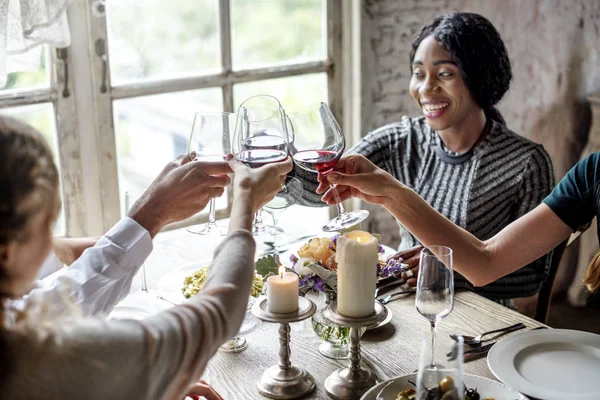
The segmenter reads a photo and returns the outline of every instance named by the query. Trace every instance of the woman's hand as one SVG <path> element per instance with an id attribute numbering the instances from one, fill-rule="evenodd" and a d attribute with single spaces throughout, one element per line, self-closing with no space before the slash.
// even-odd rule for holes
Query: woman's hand
<path id="1" fill-rule="evenodd" d="M 286 161 L 267 164 L 257 168 L 252 168 L 248 167 L 235 158 L 229 161 L 229 164 L 234 173 L 233 181 L 234 197 L 244 196 L 246 201 L 249 201 L 254 213 L 272 199 L 277 192 L 281 191 L 287 175 L 292 169 L 292 160 L 288 157 Z"/>
<path id="2" fill-rule="evenodd" d="M 219 395 L 215 389 L 214 389 L 203 380 L 199 380 L 199 381 L 192 385 L 188 388 L 187 395 L 186 399 L 190 398 L 194 400 L 204 399 L 209 400 L 223 400 L 223 398 Z"/>
<path id="3" fill-rule="evenodd" d="M 396 253 L 392 258 L 396 259 L 403 263 L 408 265 L 407 270 L 401 273 L 401 278 L 406 281 L 408 285 L 413 287 L 416 286 L 419 269 L 420 255 L 424 246 L 420 245 Z"/>
<path id="4" fill-rule="evenodd" d="M 316 193 L 323 193 L 330 184 L 335 184 L 341 202 L 351 197 L 356 197 L 369 203 L 382 205 L 384 206 L 394 199 L 391 198 L 392 188 L 401 185 L 395 178 L 385 171 L 376 166 L 363 156 L 356 154 L 352 154 L 343 158 L 337 163 L 332 172 L 326 175 L 320 174 L 318 178 L 320 183 Z M 321 199 L 326 203 L 332 205 L 337 202 L 335 195 L 331 189 Z"/>
<path id="5" fill-rule="evenodd" d="M 231 182 L 227 174 L 232 171 L 226 162 L 213 162 L 191 161 L 196 156 L 192 154 L 179 157 L 165 167 L 138 201 L 135 202 L 128 214 L 132 218 L 145 228 L 153 237 L 167 224 L 189 218 L 205 208 L 211 198 L 218 197 L 222 195 L 226 186 Z"/>

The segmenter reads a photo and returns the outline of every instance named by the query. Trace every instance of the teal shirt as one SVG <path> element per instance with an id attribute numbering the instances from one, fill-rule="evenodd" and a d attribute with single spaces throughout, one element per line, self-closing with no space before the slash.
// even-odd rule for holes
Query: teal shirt
<path id="1" fill-rule="evenodd" d="M 596 152 L 585 158 L 574 166 L 543 201 L 561 220 L 575 231 L 592 220 L 596 216 L 600 214 L 599 200 L 600 194 L 598 185 L 600 184 L 600 152 Z M 598 220 L 599 225 L 598 234 L 600 243 L 600 217 Z"/>

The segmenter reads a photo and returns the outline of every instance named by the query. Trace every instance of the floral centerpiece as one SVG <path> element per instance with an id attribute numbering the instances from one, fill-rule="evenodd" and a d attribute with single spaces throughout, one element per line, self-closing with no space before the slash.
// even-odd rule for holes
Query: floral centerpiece
<path id="1" fill-rule="evenodd" d="M 337 264 L 335 257 L 338 235 L 331 238 L 314 238 L 300 248 L 297 253 L 290 256 L 291 270 L 298 274 L 300 278 L 299 285 L 301 294 L 304 294 L 311 290 L 318 292 L 337 292 Z M 377 273 L 379 280 L 390 276 L 397 275 L 402 271 L 404 264 L 399 260 L 391 258 L 385 260 L 383 246 L 379 245 L 379 255 L 377 265 Z M 380 241 L 379 235 L 374 235 Z"/>
<path id="2" fill-rule="evenodd" d="M 290 255 L 288 269 L 299 275 L 299 290 L 301 295 L 305 295 L 311 291 L 319 294 L 318 310 L 312 318 L 312 327 L 324 342 L 319 349 L 322 354 L 332 358 L 346 358 L 348 353 L 349 333 L 349 328 L 336 325 L 324 318 L 323 311 L 328 304 L 336 299 L 337 293 L 337 271 L 336 252 L 338 235 L 331 238 L 321 237 L 311 239 L 294 254 Z M 390 276 L 398 276 L 404 265 L 401 261 L 390 258 L 389 260 L 384 257 L 384 248 L 380 244 L 377 266 L 377 273 L 380 280 Z M 277 273 L 278 260 L 273 255 L 257 261 L 256 268 L 258 273 L 265 276 Z M 379 235 L 374 235 L 380 241 Z"/>

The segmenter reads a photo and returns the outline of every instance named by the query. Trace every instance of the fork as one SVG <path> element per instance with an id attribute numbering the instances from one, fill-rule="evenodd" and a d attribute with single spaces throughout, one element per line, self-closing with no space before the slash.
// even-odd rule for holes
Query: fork
<path id="1" fill-rule="evenodd" d="M 394 297 L 407 294 L 415 293 L 416 289 L 412 288 L 411 289 L 398 292 L 394 293 L 388 295 L 382 299 L 377 300 L 380 304 L 385 305 L 391 301 L 392 301 Z"/>
<path id="2" fill-rule="evenodd" d="M 473 345 L 477 345 L 481 344 L 482 337 L 494 333 L 502 333 L 504 334 L 515 331 L 525 328 L 525 323 L 518 323 L 507 327 L 489 331 L 483 333 L 477 336 L 461 335 L 464 339 L 464 344 Z M 458 335 L 451 334 L 450 336 L 455 342 L 458 338 Z"/>
<path id="3" fill-rule="evenodd" d="M 389 291 L 389 288 L 402 285 L 406 283 L 406 281 L 401 279 L 398 279 L 386 284 L 376 288 L 374 297 L 377 298 L 379 294 L 380 291 L 384 289 L 388 289 Z"/>

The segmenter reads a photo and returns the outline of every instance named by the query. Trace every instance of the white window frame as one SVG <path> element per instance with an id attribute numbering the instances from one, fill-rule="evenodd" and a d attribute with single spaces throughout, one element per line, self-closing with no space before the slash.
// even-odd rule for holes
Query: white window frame
<path id="1" fill-rule="evenodd" d="M 62 184 L 62 194 L 66 223 L 65 228 L 68 235 L 79 236 L 85 233 L 84 221 L 85 211 L 81 188 L 83 179 L 81 172 L 81 156 L 79 142 L 79 129 L 77 123 L 77 118 L 69 118 L 76 114 L 76 108 L 75 97 L 73 93 L 73 79 L 68 61 L 70 56 L 70 49 L 49 49 L 48 67 L 50 78 L 49 88 L 30 90 L 9 91 L 5 93 L 0 92 L 0 109 L 6 109 L 16 107 L 47 103 L 53 104 L 54 110 L 58 152 Z"/>
<path id="2" fill-rule="evenodd" d="M 67 236 L 102 235 L 121 218 L 122 208 L 118 184 L 117 151 L 113 112 L 113 100 L 207 88 L 222 87 L 224 111 L 233 111 L 233 84 L 325 72 L 328 77 L 328 102 L 334 114 L 342 126 L 354 126 L 356 121 L 343 119 L 344 115 L 360 115 L 356 112 L 349 113 L 342 99 L 356 95 L 355 89 L 350 90 L 343 76 L 352 77 L 355 70 L 353 62 L 345 53 L 349 51 L 348 42 L 355 35 L 344 32 L 349 24 L 342 25 L 342 20 L 353 21 L 349 16 L 360 12 L 360 0 L 326 0 L 327 42 L 327 55 L 326 60 L 233 71 L 231 57 L 230 0 L 219 0 L 219 21 L 222 71 L 217 74 L 112 86 L 110 80 L 110 57 L 108 53 L 106 16 L 101 12 L 102 0 L 74 0 L 67 11 L 73 44 L 66 50 L 52 50 L 51 81 L 50 89 L 27 91 L 10 94 L 0 94 L 0 109 L 4 108 L 49 102 L 55 104 L 56 126 L 63 187 Z M 106 51 L 106 67 L 96 53 L 95 45 L 98 40 L 103 40 Z M 186 220 L 186 224 L 199 222 L 207 219 L 205 214 Z M 217 217 L 227 217 L 229 209 L 217 211 Z M 348 134 L 348 145 L 352 144 L 355 135 Z M 108 89 L 104 92 L 99 89 L 104 83 Z M 70 94 L 65 96 L 64 87 L 69 88 Z M 103 68 L 107 69 L 103 79 Z M 354 98 L 349 104 L 357 103 Z"/>

